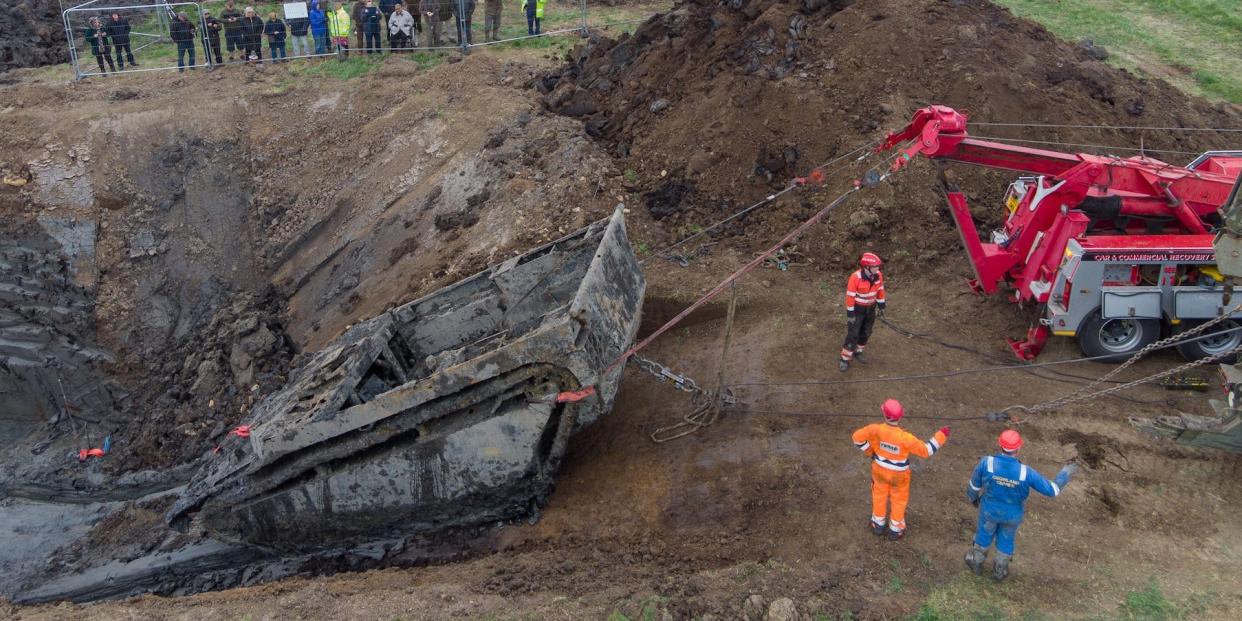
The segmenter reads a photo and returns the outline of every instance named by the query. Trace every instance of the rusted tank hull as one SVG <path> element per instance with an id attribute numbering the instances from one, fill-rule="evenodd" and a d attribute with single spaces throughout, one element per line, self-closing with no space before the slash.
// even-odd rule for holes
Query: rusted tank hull
<path id="1" fill-rule="evenodd" d="M 610 410 L 623 369 L 604 370 L 632 343 L 638 326 L 645 284 L 618 211 L 612 217 L 351 328 L 303 366 L 286 387 L 257 406 L 249 417 L 250 437 L 233 441 L 198 472 L 166 517 L 176 526 L 192 522 L 219 538 L 283 549 L 304 549 L 495 522 L 528 514 L 544 501 L 572 434 Z M 597 393 L 575 403 L 556 403 L 556 394 L 595 385 Z"/>

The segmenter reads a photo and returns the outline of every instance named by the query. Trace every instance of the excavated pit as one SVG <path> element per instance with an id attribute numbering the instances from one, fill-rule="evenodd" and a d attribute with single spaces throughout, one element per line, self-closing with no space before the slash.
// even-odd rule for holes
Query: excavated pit
<path id="1" fill-rule="evenodd" d="M 620 198 L 628 202 L 632 237 L 655 248 L 748 205 L 819 163 L 879 137 L 923 104 L 942 103 L 970 109 L 978 120 L 1123 125 L 1239 126 L 1237 109 L 1188 98 L 1165 86 L 1111 68 L 985 1 L 867 0 L 825 2 L 686 2 L 618 39 L 594 36 L 548 74 L 478 55 L 427 73 L 391 63 L 353 82 L 287 83 L 279 70 L 186 78 L 175 87 L 144 75 L 74 86 L 17 83 L 0 95 L 10 123 L 2 165 L 30 178 L 23 188 L 0 187 L 4 232 L 0 292 L 21 296 L 27 310 L 0 318 L 0 340 L 12 363 L 0 371 L 6 439 L 1 528 L 15 545 L 1 562 L 0 594 L 23 592 L 22 601 L 91 600 L 147 592 L 179 594 L 251 584 L 289 575 L 448 560 L 498 547 L 490 528 L 458 528 L 432 538 L 366 541 L 360 533 L 340 532 L 340 545 L 311 553 L 301 550 L 310 522 L 274 556 L 251 547 L 152 527 L 151 515 L 163 515 L 215 446 L 235 447 L 235 427 L 346 329 L 607 215 Z M 809 278 L 830 284 L 864 248 L 883 253 L 903 288 L 925 277 L 955 283 L 964 262 L 928 166 L 919 165 L 856 201 L 798 248 L 814 261 Z M 721 544 L 714 535 L 691 541 L 712 556 L 705 568 L 752 548 L 739 539 L 790 499 L 772 499 L 773 481 L 746 479 L 754 487 L 732 488 L 728 471 L 709 487 L 683 486 L 692 504 L 663 500 L 691 520 L 683 504 L 707 505 L 741 533 Z M 805 196 L 773 205 L 734 223 L 693 257 L 746 255 L 814 210 L 818 197 Z M 1184 152 L 1229 147 L 1227 136 L 1059 129 L 1038 136 L 1073 143 L 1132 144 Z M 642 332 L 683 308 L 688 294 L 705 285 L 652 258 L 664 281 Z M 982 225 L 995 220 L 1007 174 L 957 168 Z M 576 457 L 583 462 L 626 448 L 655 463 L 666 459 L 633 447 L 647 435 L 617 426 L 592 430 Z M 1021 319 L 953 301 L 946 303 L 997 330 L 1023 328 Z M 355 405 L 364 405 L 393 385 L 391 370 L 379 369 L 362 382 Z M 32 367 L 31 338 L 57 347 L 52 365 Z M 79 464 L 76 452 L 111 436 L 113 453 Z M 360 454 L 363 460 L 418 445 L 412 434 Z M 595 493 L 631 484 L 613 461 Z M 283 476 L 265 492 L 271 499 L 312 479 Z M 716 304 L 692 318 L 695 335 L 724 314 Z M 871 407 L 843 391 L 825 399 L 835 407 Z M 646 534 L 638 545 L 621 535 L 605 550 L 647 549 Z M 240 528 L 222 511 L 216 524 L 233 535 L 262 532 Z M 834 507 L 807 504 L 807 514 L 823 513 L 847 502 L 829 490 Z M 67 369 L 82 383 L 55 398 Z M 740 510 L 715 498 L 757 495 Z M 24 535 L 50 523 L 63 537 Z M 389 88 L 395 80 L 418 84 L 413 94 Z M 523 503 L 504 510 L 507 518 L 531 512 Z M 957 526 L 934 523 L 925 532 L 949 533 Z M 633 395 L 629 407 L 650 407 L 646 395 Z M 645 430 L 667 423 L 670 413 L 643 423 Z M 756 544 L 754 554 L 768 559 L 772 546 Z M 594 541 L 591 527 L 579 524 L 581 540 Z M 321 128 L 351 127 L 349 139 Z M 765 274 L 763 288 L 789 285 Z M 143 519 L 99 521 L 102 513 Z M 457 428 L 427 429 L 445 438 Z M 201 519 L 216 511 L 199 502 Z M 169 556 L 153 564 L 147 551 Z"/>

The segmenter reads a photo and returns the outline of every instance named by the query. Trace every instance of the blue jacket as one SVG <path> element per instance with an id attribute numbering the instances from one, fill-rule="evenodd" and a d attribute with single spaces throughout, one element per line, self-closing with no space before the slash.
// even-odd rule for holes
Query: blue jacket
<path id="1" fill-rule="evenodd" d="M 363 32 L 370 34 L 379 34 L 381 30 L 381 20 L 382 14 L 377 7 L 364 7 L 361 14 L 363 23 Z"/>
<path id="2" fill-rule="evenodd" d="M 326 37 L 328 33 L 328 26 L 327 17 L 323 11 L 317 8 L 309 12 L 309 22 L 312 34 L 317 38 Z"/>
<path id="3" fill-rule="evenodd" d="M 972 503 L 981 497 L 981 510 L 993 519 L 1000 522 L 1020 522 L 1024 514 L 1024 504 L 1032 489 L 1046 496 L 1055 497 L 1069 481 L 1070 473 L 1062 469 L 1054 481 L 1050 481 L 1033 468 L 1021 463 L 1017 458 L 1002 454 L 982 458 L 974 470 L 966 493 Z"/>

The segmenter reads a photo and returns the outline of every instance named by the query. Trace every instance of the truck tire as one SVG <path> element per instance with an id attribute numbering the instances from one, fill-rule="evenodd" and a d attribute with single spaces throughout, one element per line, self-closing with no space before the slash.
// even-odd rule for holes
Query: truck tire
<path id="1" fill-rule="evenodd" d="M 1080 348 L 1084 355 L 1091 358 L 1103 356 L 1099 361 L 1108 362 L 1123 362 L 1141 349 L 1159 338 L 1161 327 L 1161 321 L 1154 319 L 1122 318 L 1106 319 L 1102 317 L 1100 311 L 1096 310 L 1088 316 L 1080 327 L 1077 336 Z"/>
<path id="2" fill-rule="evenodd" d="M 1194 361 L 1209 357 L 1238 348 L 1242 343 L 1242 324 L 1235 319 L 1227 319 L 1218 325 L 1208 329 L 1206 337 L 1180 343 L 1175 347 L 1186 361 Z M 1183 320 L 1181 324 L 1176 326 L 1175 333 L 1185 332 L 1206 322 L 1206 320 Z M 1238 354 L 1232 354 L 1217 360 L 1222 364 L 1233 364 L 1237 362 Z M 1232 329 L 1236 331 L 1220 334 L 1219 332 Z"/>

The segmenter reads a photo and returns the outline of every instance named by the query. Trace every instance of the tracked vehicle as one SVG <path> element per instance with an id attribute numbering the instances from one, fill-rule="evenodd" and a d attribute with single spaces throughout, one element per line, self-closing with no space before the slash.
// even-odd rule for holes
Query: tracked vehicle
<path id="1" fill-rule="evenodd" d="M 620 207 L 612 217 L 354 326 L 300 367 L 286 387 L 260 403 L 214 457 L 209 458 L 165 517 L 175 527 L 200 529 L 217 538 L 284 550 L 307 549 L 471 526 L 528 515 L 544 502 L 572 434 L 606 413 L 612 405 L 624 365 L 609 366 L 632 342 L 638 328 L 645 283 L 626 236 Z"/>

